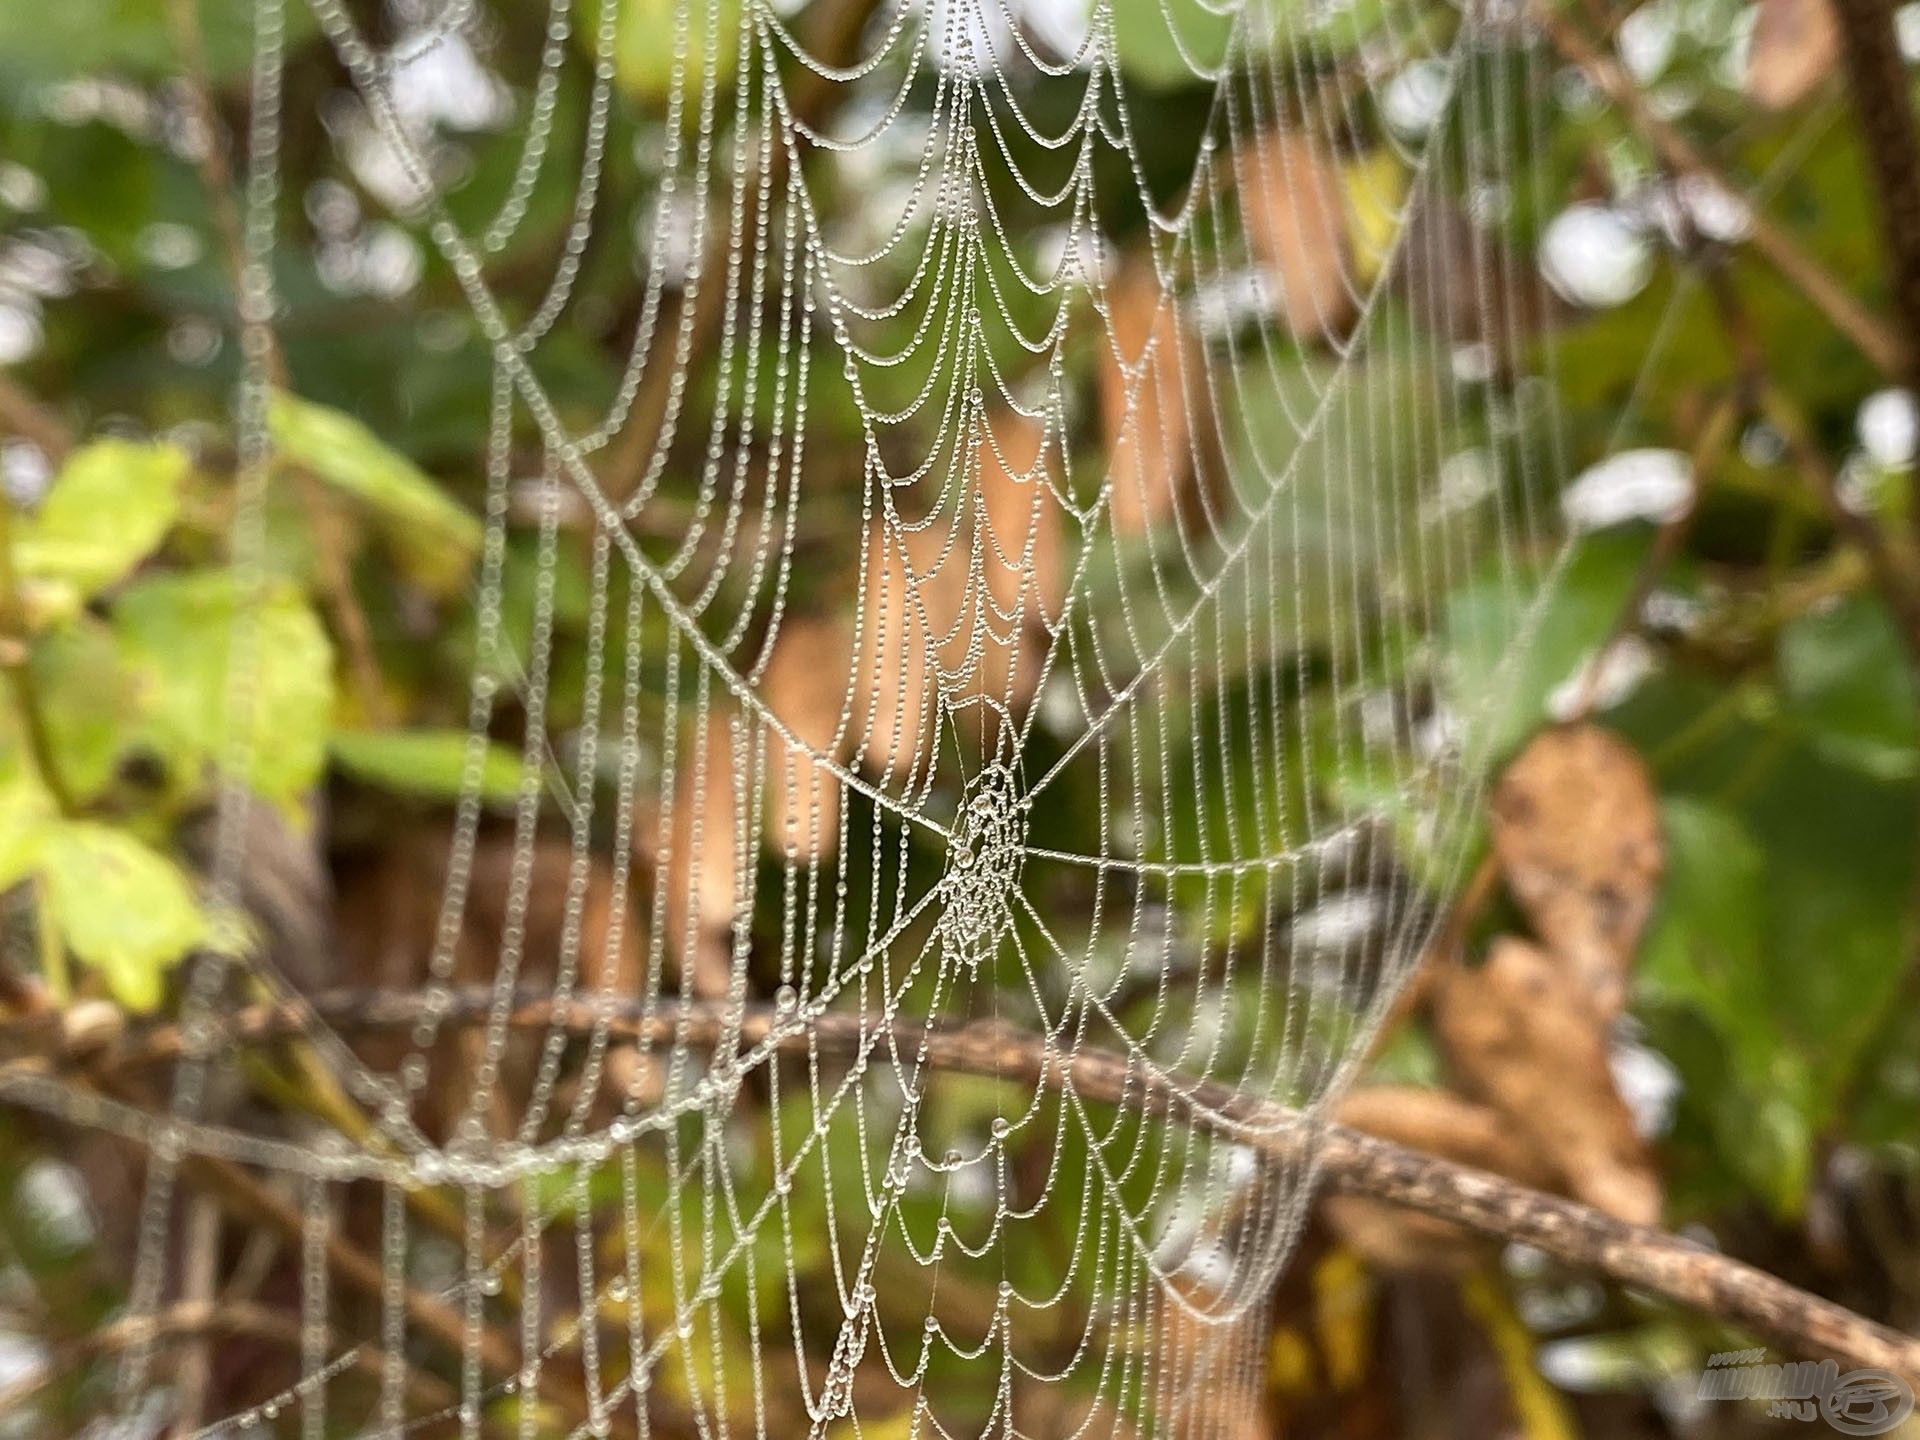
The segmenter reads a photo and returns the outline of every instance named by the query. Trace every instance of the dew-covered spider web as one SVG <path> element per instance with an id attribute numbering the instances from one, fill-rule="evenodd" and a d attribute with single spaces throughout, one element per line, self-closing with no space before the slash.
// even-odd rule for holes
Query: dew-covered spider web
<path id="1" fill-rule="evenodd" d="M 377 1007 L 301 991 L 245 932 L 192 968 L 160 1111 L 19 1078 L 9 1096 L 135 1136 L 148 1152 L 132 1310 L 154 1313 L 176 1292 L 178 1205 L 192 1166 L 220 1163 L 298 1216 L 295 1353 L 204 1433 L 329 1435 L 1246 1436 L 1263 1403 L 1268 1299 L 1313 1195 L 1315 1127 L 1444 918 L 1560 548 L 1549 315 L 1525 239 L 1538 216 L 1544 58 L 1519 0 L 1094 0 L 1090 7 L 1001 0 L 553 0 L 537 52 L 506 52 L 492 0 L 380 9 L 338 0 L 256 0 L 250 118 L 242 142 L 246 372 L 236 410 L 242 481 L 234 544 L 243 579 L 261 570 L 283 145 L 355 147 L 456 278 L 492 364 L 491 426 L 471 448 L 485 485 L 464 780 L 424 902 L 434 919 Z M 479 204 L 420 104 L 422 68 L 450 48 L 484 56 L 521 94 L 515 163 Z M 325 1123 L 235 1108 L 220 1081 L 255 1048 L 298 1042 L 338 1103 Z M 294 22 L 320 30 L 340 77 L 322 126 L 283 81 L 283 39 Z M 503 256 L 537 205 L 569 215 L 529 304 L 501 299 Z M 166 1350 L 137 1344 L 120 1366 L 118 1408 L 143 1415 L 170 1383 Z M 245 791 L 227 786 L 214 881 L 232 907 L 246 858 Z M 617 386 L 585 394 L 568 357 L 586 331 L 630 347 Z M 232 646 L 231 713 L 245 718 L 259 638 L 243 613 Z M 588 312 L 583 276 L 630 266 L 633 310 Z M 656 109 L 630 150 L 608 142 L 639 71 Z M 503 736 L 522 758 L 503 808 L 488 766 Z M 549 723 L 560 676 L 581 687 L 577 721 Z M 264 739 L 235 723 L 231 775 Z"/>

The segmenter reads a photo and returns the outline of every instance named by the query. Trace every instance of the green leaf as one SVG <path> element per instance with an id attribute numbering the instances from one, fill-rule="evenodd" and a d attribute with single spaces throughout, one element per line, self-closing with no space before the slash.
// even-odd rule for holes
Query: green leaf
<path id="1" fill-rule="evenodd" d="M 232 576 L 223 570 L 185 572 L 146 580 L 126 592 L 114 607 L 113 622 L 124 658 L 143 686 L 147 736 L 164 759 L 195 774 L 223 758 L 230 694 L 228 652 L 238 632 L 251 655 L 252 676 L 243 690 L 251 695 L 248 780 L 253 790 L 298 820 L 304 798 L 321 777 L 334 697 L 331 648 L 318 616 L 290 585 L 267 588 L 244 626 L 241 599 Z"/>
<path id="2" fill-rule="evenodd" d="M 160 80 L 176 77 L 182 68 L 166 10 L 171 0 L 96 0 L 90 4 L 41 6 L 13 3 L 0 5 L 0 72 L 24 73 L 53 80 L 68 80 L 89 71 L 116 71 Z M 217 80 L 243 75 L 252 54 L 252 10 L 245 0 L 198 0 L 199 24 L 208 67 Z M 314 21 L 296 6 L 288 9 L 286 23 L 290 40 L 311 33 Z"/>
<path id="3" fill-rule="evenodd" d="M 17 568 L 24 579 L 65 583 L 89 597 L 121 580 L 158 546 L 178 515 L 182 486 L 191 468 L 188 456 L 176 446 L 104 439 L 85 446 L 65 463 L 37 511 L 19 524 L 15 540 Z"/>
<path id="4" fill-rule="evenodd" d="M 675 43 L 676 0 L 619 0 L 614 60 L 616 80 L 623 92 L 637 101 L 662 103 L 670 93 Z M 718 40 L 711 58 L 707 52 L 707 32 L 716 17 L 706 6 L 694 10 L 687 26 L 684 87 L 696 103 L 711 61 L 716 83 L 730 78 L 737 63 L 740 16 L 738 0 L 709 0 L 717 10 Z M 580 33 L 591 35 L 593 26 L 587 24 Z"/>
<path id="5" fill-rule="evenodd" d="M 461 796 L 467 761 L 468 735 L 458 730 L 415 730 L 407 731 L 339 731 L 330 741 L 333 762 L 345 773 L 362 782 L 393 791 L 447 800 Z M 479 794 L 484 801 L 508 802 L 518 794 L 522 769 L 520 756 L 509 748 L 488 742 L 483 747 L 479 772 Z"/>
<path id="6" fill-rule="evenodd" d="M 1798 1213 L 1810 1171 L 1815 1102 L 1811 1074 L 1780 1024 L 1780 992 L 1769 976 L 1764 931 L 1768 880 L 1766 856 L 1738 816 L 1716 805 L 1682 798 L 1663 806 L 1667 866 L 1660 905 L 1642 952 L 1637 979 L 1643 1002 L 1690 1009 L 1708 1024 L 1711 1044 L 1668 1048 L 1689 1083 L 1686 1102 L 1705 1111 L 1705 1127 L 1722 1162 L 1783 1216 Z"/>
<path id="7" fill-rule="evenodd" d="M 25 776 L 17 776 L 0 787 L 0 890 L 9 889 L 37 869 L 47 835 L 55 817 L 55 810 L 47 794 L 37 781 Z"/>
<path id="8" fill-rule="evenodd" d="M 1116 49 L 1121 66 L 1128 78 L 1157 89 L 1202 83 L 1194 67 L 1215 67 L 1223 60 L 1232 30 L 1232 16 L 1186 3 L 1163 4 L 1161 0 L 1116 0 L 1112 10 Z"/>
<path id="9" fill-rule="evenodd" d="M 1787 713 L 1812 730 L 1817 744 L 1836 759 L 1849 760 L 1875 775 L 1896 779 L 1920 773 L 1920 715 L 1906 653 L 1890 616 L 1876 599 L 1852 596 L 1832 608 L 1796 617 L 1781 634 L 1778 651 L 1781 694 Z"/>
<path id="10" fill-rule="evenodd" d="M 1683 1076 L 1682 1107 L 1694 1112 L 1694 1133 L 1708 1135 L 1717 1162 L 1788 1217 L 1801 1206 L 1817 1138 L 1851 1122 L 1846 1110 L 1899 990 L 1914 936 L 1909 901 L 1915 846 L 1915 786 L 1883 780 L 1827 753 L 1803 733 L 1766 717 L 1732 721 L 1670 778 L 1689 792 L 1665 800 L 1667 864 L 1662 903 L 1643 951 L 1639 993 L 1657 1015 L 1681 1012 L 1704 1023 L 1711 1041 L 1668 1050 Z"/>
<path id="11" fill-rule="evenodd" d="M 130 1011 L 149 1011 L 160 1004 L 166 972 L 206 938 L 209 925 L 186 877 L 173 862 L 124 831 L 102 823 L 65 820 L 53 826 L 44 843 L 40 861 L 43 896 L 72 955 L 101 973 L 115 998 Z"/>
<path id="12" fill-rule="evenodd" d="M 361 422 L 339 411 L 282 392 L 273 397 L 268 420 L 279 456 L 366 505 L 406 575 L 436 595 L 454 592 L 464 583 L 483 536 L 480 522 L 446 495 L 439 485 L 405 457 L 385 444 Z"/>
<path id="13" fill-rule="evenodd" d="M 1767 1002 L 1762 924 L 1766 881 L 1765 856 L 1738 817 L 1718 806 L 1686 797 L 1667 800 L 1662 811 L 1666 864 L 1661 900 L 1642 951 L 1638 979 L 1643 991 L 1656 1000 L 1693 1005 L 1716 1021 L 1742 1046 L 1741 1059 L 1762 1068 L 1776 1036 Z"/>
<path id="14" fill-rule="evenodd" d="M 1509 578 L 1492 564 L 1449 598 L 1444 629 L 1443 675 L 1450 700 L 1468 731 L 1468 751 L 1497 759 L 1546 720 L 1548 703 L 1556 690 L 1576 676 L 1611 634 L 1636 580 L 1652 532 L 1645 526 L 1631 526 L 1599 532 L 1582 540 L 1551 590 L 1537 601 L 1539 575 Z"/>
<path id="15" fill-rule="evenodd" d="M 89 614 L 43 633 L 35 642 L 29 661 L 56 767 L 65 790 L 81 803 L 97 799 L 114 780 L 122 756 L 137 736 L 140 700 L 132 678 L 124 667 L 111 627 Z"/>

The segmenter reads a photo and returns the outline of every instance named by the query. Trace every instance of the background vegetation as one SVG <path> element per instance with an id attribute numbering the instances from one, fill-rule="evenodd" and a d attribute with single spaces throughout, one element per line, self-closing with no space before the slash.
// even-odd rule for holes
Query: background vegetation
<path id="1" fill-rule="evenodd" d="M 1920 1327 L 1920 969 L 1915 944 L 1920 715 L 1912 685 L 1919 431 L 1864 159 L 1824 0 L 1598 0 L 1553 18 L 1543 190 L 1564 208 L 1516 217 L 1511 244 L 1548 265 L 1553 301 L 1524 325 L 1557 341 L 1574 480 L 1562 509 L 1585 535 L 1495 732 L 1511 754 L 1554 721 L 1597 721 L 1627 747 L 1557 730 L 1500 792 L 1543 801 L 1548 818 L 1496 832 L 1460 926 L 1470 954 L 1554 954 L 1625 990 L 1575 1029 L 1595 1064 L 1547 1076 L 1488 1072 L 1447 998 L 1471 983 L 1475 1015 L 1505 1004 L 1496 964 L 1424 979 L 1365 1082 L 1435 1090 L 1432 1114 L 1391 1102 L 1376 1122 L 1405 1139 L 1491 1165 L 1469 1138 L 1492 1116 L 1527 1134 L 1563 1108 L 1607 1116 L 1605 1135 L 1544 1140 L 1547 1185 L 1680 1229 L 1899 1328 Z M 230 403 L 237 372 L 228 137 L 243 130 L 249 23 L 241 0 L 0 5 L 0 665 L 0 883 L 7 887 L 0 975 L 12 1020 L 104 1002 L 142 1014 L 175 1004 L 181 960 L 214 937 L 201 893 L 235 589 L 225 567 L 235 492 Z M 478 656 L 468 596 L 479 551 L 489 358 L 455 285 L 393 193 L 330 51 L 295 6 L 289 66 L 286 146 L 271 480 L 247 903 L 281 968 L 307 987 L 405 982 L 429 943 L 446 810 L 462 777 L 465 677 Z M 1519 1253 L 1498 1256 L 1392 1216 L 1329 1208 L 1277 1292 L 1261 1434 L 1704 1436 L 1766 1429 L 1756 1410 L 1689 1400 L 1703 1357 L 1743 1338 Z M 142 1164 L 137 1152 L 15 1112 L 0 1121 L 0 1432 L 68 1433 L 110 1388 Z M 153 1421 L 223 1414 L 289 1377 L 287 1198 L 200 1176 L 179 1241 L 189 1281 L 253 1324 L 212 1351 L 184 1344 Z M 663 4 L 625 0 L 606 215 L 585 256 L 578 322 L 555 333 L 548 373 L 569 413 L 592 414 L 611 392 L 640 298 L 631 241 L 660 151 Z M 495 6 L 478 46 L 442 50 L 407 92 L 464 222 L 491 215 L 512 173 L 545 6 Z M 535 305 L 569 218 L 571 160 L 534 186 L 527 223 L 495 262 L 510 305 Z M 289 1053 L 248 1067 L 236 1106 L 336 1121 L 335 1097 Z M 1136 51 L 1143 135 L 1191 127 L 1206 98 L 1150 44 Z M 1339 242 L 1361 266 L 1374 245 L 1356 176 L 1395 184 L 1393 151 L 1380 142 L 1341 157 Z M 505 579 L 508 632 L 532 627 L 538 506 L 518 492 Z M 832 615 L 835 532 L 855 523 L 858 486 L 845 484 L 847 515 L 801 537 L 801 603 Z M 559 546 L 556 655 L 578 654 L 588 621 L 586 546 Z M 519 788 L 519 716 L 499 724 L 484 787 L 499 802 Z M 564 747 L 587 679 L 562 667 L 546 726 Z M 583 67 L 569 67 L 555 104 L 569 155 L 583 125 Z M 418 22 L 405 4 L 350 6 L 376 32 Z M 1630 917 L 1611 929 L 1595 918 L 1592 887 L 1619 886 Z M 674 535 L 693 491 L 670 480 L 655 539 Z M 1325 335 L 1293 326 L 1302 374 L 1324 361 Z M 819 445 L 855 445 L 846 416 L 820 415 Z M 1152 0 L 1118 0 L 1123 25 L 1151 25 Z M 535 928 L 562 924 L 559 898 L 536 900 Z M 1500 602 L 1466 576 L 1457 607 Z M 1170 194 L 1181 160 L 1148 152 Z M 481 867 L 506 864 L 499 836 L 483 842 Z M 1093 355 L 1072 382 L 1099 394 Z"/>

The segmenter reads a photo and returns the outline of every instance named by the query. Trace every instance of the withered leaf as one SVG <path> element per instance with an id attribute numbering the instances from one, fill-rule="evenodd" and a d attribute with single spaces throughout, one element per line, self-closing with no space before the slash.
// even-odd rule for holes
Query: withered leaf
<path id="1" fill-rule="evenodd" d="M 851 636 L 843 620 L 822 617 L 791 617 L 780 627 L 760 683 L 769 711 L 804 745 L 819 755 L 840 760 L 843 744 L 837 744 L 851 671 Z M 803 864 L 814 864 L 831 854 L 837 841 L 841 798 L 839 780 L 805 751 L 790 744 L 768 726 L 763 827 L 768 847 Z"/>
<path id="2" fill-rule="evenodd" d="M 1343 333 L 1355 317 L 1355 302 L 1348 283 L 1350 247 L 1341 175 L 1335 165 L 1305 135 L 1273 130 L 1236 154 L 1236 178 L 1241 210 L 1255 257 L 1262 262 L 1280 319 L 1297 339 L 1315 341 Z"/>
<path id="3" fill-rule="evenodd" d="M 966 447 L 963 480 L 931 515 L 895 528 L 877 520 L 871 525 L 853 725 L 863 763 L 894 777 L 926 769 L 941 690 L 958 723 L 987 724 L 991 715 L 1020 713 L 1032 698 L 1041 673 L 1046 622 L 1060 614 L 1067 580 L 1063 552 L 1064 513 L 1048 479 L 1044 424 L 1005 408 L 990 415 L 975 444 Z"/>
<path id="4" fill-rule="evenodd" d="M 1791 108 L 1809 95 L 1834 70 L 1838 56 L 1839 29 L 1829 0 L 1757 0 L 1746 66 L 1745 88 L 1749 97 L 1763 107 L 1776 110 Z"/>
<path id="5" fill-rule="evenodd" d="M 733 925 L 740 887 L 746 872 L 741 855 L 739 786 L 731 716 L 716 708 L 697 725 L 679 757 L 662 897 L 669 946 L 679 963 L 683 988 L 702 998 L 724 997 L 731 989 Z"/>
<path id="6" fill-rule="evenodd" d="M 1111 489 L 1108 508 L 1115 531 L 1123 535 L 1143 534 L 1172 514 L 1191 471 L 1191 425 L 1183 387 L 1196 372 L 1196 358 L 1186 353 L 1173 297 L 1165 297 L 1149 255 L 1130 256 L 1108 286 L 1106 296 L 1112 346 L 1100 350 L 1099 394 L 1102 429 L 1109 442 Z"/>
<path id="7" fill-rule="evenodd" d="M 894 779 L 926 770 L 937 694 L 937 675 L 933 641 L 924 613 L 925 601 L 909 583 L 906 537 L 878 519 L 871 524 L 867 539 L 866 570 L 859 599 L 859 649 L 853 679 L 852 738 L 859 764 Z"/>
<path id="8" fill-rule="evenodd" d="M 1558 1171 L 1567 1193 L 1624 1220 L 1647 1225 L 1658 1222 L 1662 1190 L 1652 1160 L 1614 1083 L 1608 1061 L 1606 1027 L 1573 975 L 1537 947 L 1510 937 L 1500 937 L 1481 966 L 1450 968 L 1437 989 L 1433 1012 L 1434 1028 L 1462 1091 L 1501 1112 L 1520 1136 Z"/>
<path id="9" fill-rule="evenodd" d="M 1540 939 L 1572 969 L 1602 1019 L 1612 1019 L 1624 1007 L 1633 953 L 1652 910 L 1663 865 L 1658 803 L 1642 761 L 1629 746 L 1598 726 L 1578 724 L 1546 730 L 1529 744 L 1500 777 L 1491 802 L 1491 840 L 1513 897 L 1526 913 Z"/>
<path id="10" fill-rule="evenodd" d="M 1557 1187 L 1558 1174 L 1499 1111 L 1444 1091 L 1409 1086 L 1383 1085 L 1355 1088 L 1332 1111 L 1334 1121 L 1379 1138 L 1500 1175 L 1535 1189 Z M 1398 1206 L 1353 1195 L 1330 1195 L 1323 1203 L 1322 1214 L 1341 1239 L 1378 1269 L 1458 1272 L 1471 1267 L 1487 1253 L 1484 1241 L 1461 1227 Z"/>

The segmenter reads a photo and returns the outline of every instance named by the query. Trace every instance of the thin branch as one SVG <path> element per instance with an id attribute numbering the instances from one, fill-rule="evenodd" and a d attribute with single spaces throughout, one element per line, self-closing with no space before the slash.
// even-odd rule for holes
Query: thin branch
<path id="1" fill-rule="evenodd" d="M 1910 98 L 1908 69 L 1897 32 L 1892 0 L 1833 0 L 1852 101 L 1873 176 L 1888 259 L 1893 302 L 1905 333 L 1910 363 L 1920 355 L 1914 347 L 1920 344 L 1920 145 Z M 1910 387 L 1920 391 L 1920 374 L 1903 377 Z"/>
<path id="2" fill-rule="evenodd" d="M 305 1219 L 300 1206 L 287 1200 L 241 1165 L 217 1156 L 187 1153 L 180 1162 L 180 1174 L 190 1184 L 219 1201 L 227 1211 L 272 1231 L 297 1248 L 304 1239 Z M 408 1324 L 453 1357 L 463 1356 L 468 1338 L 463 1308 L 408 1285 L 402 1297 Z M 329 1273 L 341 1286 L 378 1303 L 386 1298 L 384 1263 L 337 1230 L 328 1236 L 326 1245 Z M 479 1355 L 484 1371 L 500 1375 L 517 1374 L 522 1359 L 517 1341 L 485 1326 L 479 1332 Z M 123 1102 L 155 1110 L 154 1098 L 140 1086 L 130 1069 L 116 1073 L 79 1077 L 79 1082 Z M 113 1028 L 103 1024 L 108 1010 L 98 1004 L 42 1010 L 8 1023 L 34 1028 L 52 1017 L 75 1016 L 81 1033 L 98 1024 L 106 1034 Z M 571 1377 L 549 1368 L 541 1373 L 540 1392 L 585 1413 L 585 1389 Z M 181 1035 L 173 1031 L 173 1055 L 180 1054 Z"/>
<path id="3" fill-rule="evenodd" d="M 1773 379 L 1763 343 L 1747 307 L 1725 271 L 1716 265 L 1702 268 L 1706 287 L 1753 399 L 1784 442 L 1799 471 L 1807 479 L 1836 533 L 1856 546 L 1867 561 L 1875 583 L 1897 623 L 1912 660 L 1920 666 L 1920 589 L 1905 551 L 1898 548 L 1872 516 L 1846 501 L 1838 476 L 1816 446 L 1796 405 Z"/>
<path id="4" fill-rule="evenodd" d="M 14 379 L 0 371 L 0 426 L 35 444 L 57 466 L 73 447 L 72 435 L 63 421 L 46 405 Z"/>
<path id="5" fill-rule="evenodd" d="M 41 696 L 31 665 L 31 639 L 26 605 L 14 563 L 13 506 L 10 498 L 0 493 L 0 669 L 5 672 L 22 725 L 33 765 L 46 789 L 62 811 L 72 811 L 75 802 L 57 762 Z"/>
<path id="6" fill-rule="evenodd" d="M 1798 1354 L 1879 1368 L 1920 1382 L 1920 1342 L 1692 1241 L 1614 1219 L 1582 1204 L 1527 1189 L 1505 1178 L 1416 1152 L 1237 1091 L 1222 1083 L 1159 1071 L 1133 1056 L 1090 1046 L 1064 1055 L 1043 1039 L 998 1022 L 972 1022 L 949 1029 L 896 1020 L 890 1037 L 897 1053 L 925 1053 L 930 1068 L 1070 1089 L 1084 1100 L 1211 1126 L 1280 1163 L 1311 1161 L 1331 1188 L 1397 1204 L 1499 1240 L 1524 1243 L 1560 1260 L 1772 1339 Z M 869 1017 L 827 1013 L 794 1030 L 789 1016 L 761 1004 L 736 1015 L 724 1003 L 619 1001 L 612 1006 L 611 1037 L 618 1043 L 754 1046 L 771 1039 L 776 1050 L 853 1058 L 884 1047 Z M 0 1025 L 0 1053 L 9 1067 L 80 1066 L 97 1075 L 169 1061 L 181 1054 L 182 1036 L 172 1024 L 130 1019 L 117 1035 L 95 1023 L 76 1036 L 56 1013 Z M 429 1003 L 424 996 L 345 990 L 323 994 L 302 1005 L 256 1004 L 228 1018 L 231 1039 L 244 1046 L 296 1035 L 312 1016 L 345 1033 L 409 1029 Z M 512 1029 L 589 1033 L 606 1015 L 598 998 L 559 1003 L 542 994 L 521 994 L 509 1014 Z M 477 985 L 453 992 L 441 1017 L 448 1026 L 481 1022 L 493 1001 L 491 990 Z"/>
<path id="7" fill-rule="evenodd" d="M 212 1309 L 218 1282 L 223 1217 L 218 1201 L 203 1193 L 195 1193 L 187 1206 L 181 1288 L 181 1303 Z M 175 1378 L 177 1428 L 182 1434 L 194 1434 L 202 1428 L 213 1375 L 211 1332 L 205 1329 L 185 1340 L 186 1350 L 177 1363 Z"/>
<path id="8" fill-rule="evenodd" d="M 1754 206 L 1750 206 L 1747 244 L 1793 286 L 1887 378 L 1905 384 L 1913 358 L 1908 341 L 1865 305 L 1785 229 Z M 1547 4 L 1536 4 L 1530 9 L 1558 51 L 1619 108 L 1627 121 L 1673 172 L 1702 177 L 1727 196 L 1742 193 L 1687 137 L 1657 115 L 1621 64 L 1595 46 L 1578 27 Z"/>
<path id="9" fill-rule="evenodd" d="M 252 1340 L 297 1352 L 303 1339 L 301 1322 L 282 1311 L 250 1302 L 198 1300 L 181 1303 L 150 1315 L 127 1316 L 56 1347 L 44 1365 L 0 1390 L 0 1421 L 9 1418 L 80 1365 L 117 1355 L 141 1346 L 203 1345 L 214 1340 Z M 453 1389 L 435 1377 L 411 1369 L 409 1387 L 414 1405 L 423 1411 L 448 1408 L 457 1398 Z M 355 1349 L 352 1365 L 376 1380 L 381 1376 L 386 1358 L 377 1347 L 366 1345 Z M 182 1425 L 183 1432 L 196 1428 Z"/>
<path id="10" fill-rule="evenodd" d="M 1605 638 L 1586 665 L 1571 717 L 1575 722 L 1587 720 L 1601 701 L 1600 688 L 1608 665 L 1620 646 L 1640 630 L 1646 605 L 1654 589 L 1678 555 L 1691 532 L 1704 491 L 1731 444 L 1742 416 L 1741 401 L 1730 395 L 1714 404 L 1689 456 L 1687 498 L 1678 512 L 1661 525 Z"/>
<path id="11" fill-rule="evenodd" d="M 1912 397 L 1920 397 L 1920 136 L 1912 107 L 1911 76 L 1891 0 L 1833 0 L 1853 104 L 1874 180 L 1894 303 L 1906 335 L 1911 363 L 1904 381 Z M 1909 940 L 1903 972 L 1862 1054 L 1869 1058 L 1858 1066 L 1843 1089 L 1836 1115 L 1847 1116 L 1856 1101 L 1870 1062 L 1906 1018 L 1920 989 L 1920 940 Z M 1914 663 L 1911 678 L 1920 685 L 1920 586 L 1913 586 L 1901 597 L 1909 603 L 1900 613 Z M 1920 533 L 1920 476 L 1915 477 L 1908 525 Z M 1912 895 L 1914 905 L 1920 909 L 1920 867 L 1916 867 Z"/>

